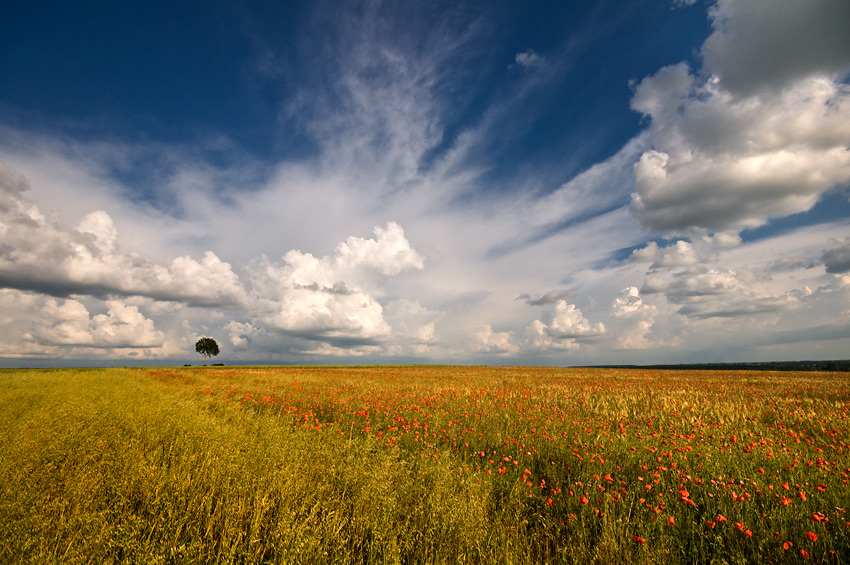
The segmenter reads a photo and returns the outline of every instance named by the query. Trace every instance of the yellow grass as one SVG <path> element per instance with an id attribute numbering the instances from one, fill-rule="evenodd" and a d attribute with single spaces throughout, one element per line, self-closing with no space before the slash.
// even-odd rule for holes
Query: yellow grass
<path id="1" fill-rule="evenodd" d="M 842 373 L 749 372 L 467 367 L 375 367 L 96 369 L 92 370 L 0 370 L 0 563 L 609 563 L 780 562 L 809 559 L 834 563 L 847 562 L 850 551 L 848 420 L 850 374 Z"/>

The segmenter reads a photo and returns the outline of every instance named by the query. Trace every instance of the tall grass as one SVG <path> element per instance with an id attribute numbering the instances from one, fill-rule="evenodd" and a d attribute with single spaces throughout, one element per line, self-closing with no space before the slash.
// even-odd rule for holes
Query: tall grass
<path id="1" fill-rule="evenodd" d="M 237 368 L 0 371 L 0 563 L 593 563 L 761 562 L 811 558 L 840 564 L 850 556 L 848 472 L 848 374 L 709 373 L 453 367 Z"/>

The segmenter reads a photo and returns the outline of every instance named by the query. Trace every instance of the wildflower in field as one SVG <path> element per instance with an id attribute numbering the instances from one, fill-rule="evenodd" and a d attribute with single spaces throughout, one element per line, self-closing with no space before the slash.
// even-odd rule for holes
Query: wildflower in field
<path id="1" fill-rule="evenodd" d="M 819 512 L 814 512 L 810 517 L 810 519 L 816 522 L 826 522 L 830 521 L 828 519 L 823 513 Z"/>
<path id="2" fill-rule="evenodd" d="M 807 532 L 806 535 L 807 539 L 813 542 L 816 542 L 818 539 L 817 535 L 815 533 L 811 532 Z"/>
<path id="3" fill-rule="evenodd" d="M 668 519 L 668 525 L 672 527 L 676 526 L 675 525 L 675 520 L 673 516 L 670 516 Z"/>
<path id="4" fill-rule="evenodd" d="M 783 543 L 783 550 L 788 551 L 793 545 L 794 544 L 789 541 L 787 541 Z"/>
<path id="5" fill-rule="evenodd" d="M 636 535 L 632 535 L 633 539 L 638 543 L 643 544 L 645 543 L 645 540 L 641 537 Z"/>
<path id="6" fill-rule="evenodd" d="M 799 552 L 801 558 L 805 560 L 808 560 L 810 557 L 809 553 L 806 551 L 802 549 Z"/>

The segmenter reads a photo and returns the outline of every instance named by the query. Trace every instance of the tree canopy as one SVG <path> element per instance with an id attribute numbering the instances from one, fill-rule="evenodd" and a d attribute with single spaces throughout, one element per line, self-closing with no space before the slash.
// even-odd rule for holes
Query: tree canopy
<path id="1" fill-rule="evenodd" d="M 208 359 L 219 354 L 219 348 L 217 342 L 213 338 L 207 337 L 202 337 L 195 343 L 196 352 L 202 355 L 206 359 Z"/>

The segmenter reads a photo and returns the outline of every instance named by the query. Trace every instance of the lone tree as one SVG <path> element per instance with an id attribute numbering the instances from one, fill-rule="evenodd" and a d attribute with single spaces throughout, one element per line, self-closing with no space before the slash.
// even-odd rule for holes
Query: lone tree
<path id="1" fill-rule="evenodd" d="M 206 359 L 208 359 L 219 354 L 219 349 L 218 345 L 214 339 L 209 337 L 202 337 L 195 343 L 196 352 L 202 355 Z M 204 360 L 204 365 L 207 363 Z"/>

